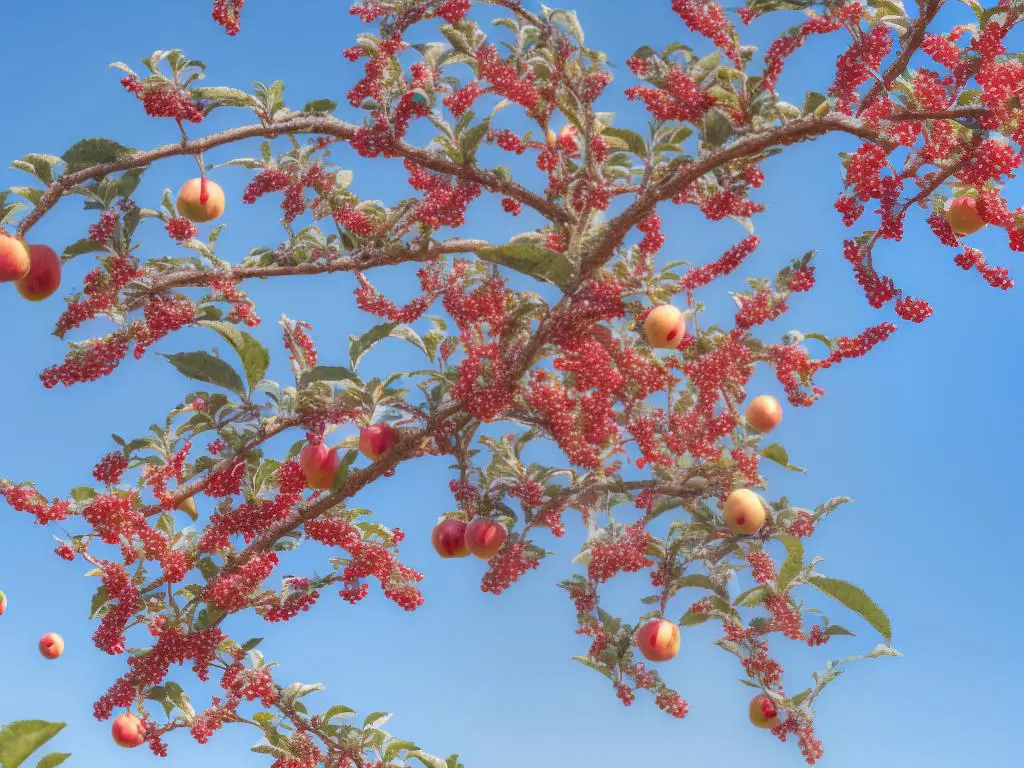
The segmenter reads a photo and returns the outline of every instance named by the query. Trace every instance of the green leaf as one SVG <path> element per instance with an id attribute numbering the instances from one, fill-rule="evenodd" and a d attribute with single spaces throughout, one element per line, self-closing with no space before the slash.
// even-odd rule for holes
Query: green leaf
<path id="1" fill-rule="evenodd" d="M 37 764 L 36 768 L 54 768 L 64 762 L 72 754 L 68 753 L 50 753 L 42 758 Z"/>
<path id="2" fill-rule="evenodd" d="M 91 619 L 96 617 L 100 609 L 108 600 L 108 594 L 105 585 L 100 585 L 92 597 L 89 618 Z"/>
<path id="3" fill-rule="evenodd" d="M 245 389 L 245 385 L 238 373 L 226 362 L 206 352 L 190 352 L 167 355 L 163 355 L 180 373 L 192 379 L 222 387 L 243 395 Z"/>
<path id="4" fill-rule="evenodd" d="M 392 718 L 392 714 L 385 712 L 372 712 L 364 719 L 364 728 L 371 728 L 375 729 L 379 728 Z"/>
<path id="5" fill-rule="evenodd" d="M 235 106 L 244 107 L 253 105 L 254 99 L 244 91 L 229 87 L 200 87 L 191 89 L 192 98 L 213 102 L 207 111 L 213 106 Z"/>
<path id="6" fill-rule="evenodd" d="M 464 163 L 472 163 L 475 159 L 479 145 L 490 128 L 490 120 L 487 119 L 467 130 L 460 138 L 460 150 L 462 154 L 462 159 Z"/>
<path id="7" fill-rule="evenodd" d="M 628 129 L 612 127 L 608 127 L 603 130 L 603 135 L 610 136 L 619 139 L 628 147 L 629 151 L 638 156 L 642 156 L 646 155 L 647 149 L 645 140 L 638 134 Z"/>
<path id="8" fill-rule="evenodd" d="M 542 281 L 566 288 L 574 275 L 573 265 L 566 256 L 538 245 L 527 243 L 511 243 L 503 246 L 482 248 L 476 252 L 477 256 L 486 261 L 504 266 Z"/>
<path id="9" fill-rule="evenodd" d="M 373 327 L 361 336 L 350 336 L 350 357 L 352 368 L 356 369 L 362 357 L 378 342 L 393 335 L 393 331 L 399 327 L 399 323 L 383 323 Z"/>
<path id="10" fill-rule="evenodd" d="M 229 323 L 213 321 L 201 321 L 199 325 L 210 328 L 220 334 L 234 349 L 243 365 L 245 376 L 251 390 L 262 381 L 270 363 L 269 350 L 248 333 L 239 329 L 234 325 Z"/>
<path id="11" fill-rule="evenodd" d="M 891 643 L 892 635 L 890 620 L 878 605 L 861 588 L 844 580 L 815 576 L 809 578 L 809 582 L 824 593 L 860 615 L 874 628 L 880 633 L 887 643 Z"/>
<path id="12" fill-rule="evenodd" d="M 348 717 L 355 713 L 355 710 L 343 705 L 336 705 L 327 710 L 322 717 L 324 723 L 327 724 L 333 719 L 337 717 Z"/>
<path id="13" fill-rule="evenodd" d="M 705 117 L 703 128 L 703 139 L 705 144 L 711 147 L 717 147 L 722 145 L 729 137 L 732 131 L 732 127 L 728 119 L 723 113 L 716 109 L 711 109 Z"/>
<path id="14" fill-rule="evenodd" d="M 833 636 L 854 636 L 854 633 L 840 625 L 833 624 L 828 626 L 825 631 L 826 635 Z"/>
<path id="15" fill-rule="evenodd" d="M 682 626 L 695 626 L 704 623 L 713 617 L 710 612 L 701 612 L 699 613 L 687 612 L 681 619 L 679 623 Z"/>
<path id="16" fill-rule="evenodd" d="M 737 606 L 752 607 L 761 603 L 768 594 L 768 590 L 766 586 L 762 585 L 758 585 L 740 594 L 732 603 Z"/>
<path id="17" fill-rule="evenodd" d="M 349 381 L 360 382 L 359 378 L 350 369 L 340 366 L 317 366 L 303 373 L 299 383 L 299 389 L 304 388 L 313 382 L 320 381 Z"/>
<path id="18" fill-rule="evenodd" d="M 56 723 L 39 720 L 25 720 L 13 722 L 3 726 L 0 730 L 0 764 L 5 768 L 18 768 L 29 756 L 57 734 L 65 727 L 65 723 Z"/>
<path id="19" fill-rule="evenodd" d="M 795 466 L 790 464 L 788 454 L 784 447 L 778 443 L 773 443 L 762 450 L 760 455 L 792 471 L 801 472 L 806 472 L 805 468 Z"/>
<path id="20" fill-rule="evenodd" d="M 333 113 L 338 106 L 336 101 L 329 99 L 318 99 L 309 102 L 302 107 L 302 111 L 308 113 Z"/>
<path id="21" fill-rule="evenodd" d="M 785 546 L 787 550 L 787 557 L 778 573 L 777 580 L 778 588 L 783 591 L 799 572 L 803 566 L 804 549 L 802 543 L 798 537 L 780 534 L 779 539 Z"/>
<path id="22" fill-rule="evenodd" d="M 803 115 L 809 115 L 815 113 L 823 104 L 827 104 L 827 97 L 820 93 L 812 91 L 807 91 L 805 98 L 802 111 Z"/>
<path id="23" fill-rule="evenodd" d="M 409 752 L 408 756 L 416 759 L 429 768 L 448 768 L 448 764 L 446 760 L 417 750 L 418 751 Z"/>
<path id="24" fill-rule="evenodd" d="M 102 138 L 91 138 L 79 141 L 66 151 L 62 158 L 66 165 L 66 173 L 71 174 L 93 166 L 113 162 L 125 158 L 135 151 L 111 140 Z"/>

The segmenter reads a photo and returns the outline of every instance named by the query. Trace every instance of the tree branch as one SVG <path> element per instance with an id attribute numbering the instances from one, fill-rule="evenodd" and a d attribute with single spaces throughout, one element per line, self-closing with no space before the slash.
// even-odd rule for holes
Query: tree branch
<path id="1" fill-rule="evenodd" d="M 134 153 L 123 158 L 64 175 L 49 185 L 36 207 L 19 223 L 18 236 L 22 238 L 60 199 L 70 188 L 91 179 L 133 169 L 146 167 L 158 160 L 176 156 L 195 155 L 225 145 L 252 138 L 275 138 L 283 135 L 312 134 L 328 135 L 350 142 L 360 127 L 329 116 L 304 116 L 286 118 L 267 125 L 252 125 L 235 128 L 195 140 L 165 145 L 151 150 Z M 479 184 L 493 192 L 518 200 L 554 221 L 568 223 L 572 219 L 563 208 L 542 198 L 524 187 L 491 171 L 452 162 L 430 152 L 403 142 L 398 142 L 393 146 L 396 153 L 427 169 Z"/>

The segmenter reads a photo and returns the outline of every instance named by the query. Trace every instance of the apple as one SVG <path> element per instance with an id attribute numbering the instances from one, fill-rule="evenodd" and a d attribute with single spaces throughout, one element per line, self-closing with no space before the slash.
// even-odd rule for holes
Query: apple
<path id="1" fill-rule="evenodd" d="M 30 260 L 30 271 L 15 283 L 16 288 L 23 297 L 31 301 L 40 301 L 47 298 L 57 291 L 61 282 L 61 261 L 57 254 L 50 248 L 44 245 L 30 245 L 28 249 Z"/>
<path id="2" fill-rule="evenodd" d="M 652 619 L 637 630 L 635 637 L 636 644 L 641 654 L 650 661 L 659 662 L 670 660 L 677 655 L 680 647 L 681 638 L 679 629 L 677 625 L 665 619 Z"/>
<path id="3" fill-rule="evenodd" d="M 362 454 L 372 461 L 377 461 L 393 447 L 398 439 L 398 433 L 396 429 L 388 424 L 381 423 L 367 426 L 360 429 L 359 449 Z"/>
<path id="4" fill-rule="evenodd" d="M 223 190 L 219 185 L 205 178 L 194 178 L 185 182 L 179 192 L 177 200 L 177 208 L 179 213 L 186 218 L 197 223 L 204 223 L 212 221 L 218 218 L 225 212 L 225 198 Z"/>
<path id="5" fill-rule="evenodd" d="M 4 614 L 7 608 L 7 604 L 8 602 L 6 594 L 2 591 L 0 591 L 0 617 Z"/>
<path id="6" fill-rule="evenodd" d="M 978 212 L 977 207 L 977 202 L 974 198 L 967 196 L 961 196 L 946 202 L 946 219 L 955 233 L 962 236 L 975 233 L 984 227 L 985 223 Z"/>
<path id="7" fill-rule="evenodd" d="M 764 525 L 766 518 L 766 511 L 758 495 L 748 489 L 737 489 L 732 492 L 726 500 L 724 507 L 726 523 L 734 535 L 741 534 L 750 535 L 756 533 Z"/>
<path id="8" fill-rule="evenodd" d="M 0 232 L 0 282 L 10 282 L 19 280 L 28 274 L 31 266 L 31 261 L 29 252 L 24 243 L 14 238 Z"/>
<path id="9" fill-rule="evenodd" d="M 340 459 L 336 448 L 328 449 L 323 442 L 307 444 L 300 452 L 298 459 L 305 476 L 307 485 L 313 489 L 328 490 L 333 487 L 334 480 L 340 465 Z"/>
<path id="10" fill-rule="evenodd" d="M 465 533 L 465 545 L 472 554 L 481 559 L 489 559 L 495 555 L 506 541 L 508 534 L 504 526 L 496 520 L 478 517 L 468 524 Z"/>
<path id="11" fill-rule="evenodd" d="M 687 315 L 674 306 L 665 304 L 656 307 L 650 311 L 644 321 L 644 331 L 651 345 L 657 348 L 675 349 L 686 335 L 686 321 Z"/>
<path id="12" fill-rule="evenodd" d="M 759 694 L 752 699 L 749 706 L 749 718 L 752 724 L 759 728 L 770 729 L 778 727 L 781 723 L 778 710 L 775 704 L 769 697 L 764 694 Z"/>
<path id="13" fill-rule="evenodd" d="M 454 519 L 445 519 L 438 523 L 432 531 L 431 542 L 436 552 L 443 558 L 462 558 L 471 554 L 465 542 L 467 525 L 465 521 Z"/>
<path id="14" fill-rule="evenodd" d="M 115 718 L 112 723 L 111 731 L 113 739 L 117 745 L 126 748 L 132 748 L 140 746 L 145 741 L 142 730 L 142 724 L 139 718 L 131 713 L 124 713 Z"/>
<path id="15" fill-rule="evenodd" d="M 746 419 L 749 425 L 761 433 L 769 432 L 779 425 L 783 416 L 781 405 L 775 397 L 768 395 L 760 395 L 752 400 L 746 411 Z"/>
<path id="16" fill-rule="evenodd" d="M 59 634 L 51 632 L 44 635 L 40 640 L 38 645 L 40 653 L 46 658 L 52 660 L 57 658 L 62 655 L 64 648 L 64 640 Z"/>

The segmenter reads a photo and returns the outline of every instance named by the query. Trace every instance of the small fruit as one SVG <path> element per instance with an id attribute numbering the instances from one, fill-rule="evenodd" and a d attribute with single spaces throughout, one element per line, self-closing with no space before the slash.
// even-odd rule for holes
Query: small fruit
<path id="1" fill-rule="evenodd" d="M 779 402 L 775 397 L 768 395 L 760 395 L 752 400 L 746 411 L 746 419 L 749 425 L 759 432 L 765 433 L 769 432 L 779 425 L 783 416 L 782 408 Z"/>
<path id="2" fill-rule="evenodd" d="M 307 444 L 299 453 L 299 463 L 304 473 L 307 485 L 312 489 L 327 490 L 332 488 L 336 474 L 340 466 L 340 459 L 336 448 L 329 449 L 321 442 Z"/>
<path id="3" fill-rule="evenodd" d="M 3 591 L 0 591 L 0 617 L 4 614 L 6 610 L 8 601 L 6 595 Z"/>
<path id="4" fill-rule="evenodd" d="M 39 642 L 39 651 L 46 659 L 56 659 L 63 653 L 64 647 L 64 640 L 59 634 L 51 632 L 44 635 Z"/>
<path id="5" fill-rule="evenodd" d="M 374 424 L 360 429 L 359 451 L 372 461 L 377 461 L 394 446 L 398 438 L 397 430 L 389 424 Z"/>
<path id="6" fill-rule="evenodd" d="M 549 128 L 546 133 L 546 140 L 547 144 L 550 149 L 554 149 L 557 145 L 558 141 L 558 135 L 553 130 Z"/>
<path id="7" fill-rule="evenodd" d="M 437 524 L 432 531 L 431 542 L 436 552 L 443 558 L 462 558 L 471 554 L 465 543 L 467 525 L 465 521 L 454 519 L 445 519 Z"/>
<path id="8" fill-rule="evenodd" d="M 177 200 L 177 207 L 180 214 L 191 221 L 198 223 L 204 223 L 212 221 L 218 218 L 225 212 L 225 198 L 223 190 L 218 184 L 205 178 L 194 178 L 189 180 L 181 187 Z"/>
<path id="9" fill-rule="evenodd" d="M 144 741 L 141 721 L 136 715 L 129 713 L 124 713 L 115 718 L 112 724 L 111 731 L 113 739 L 117 745 L 126 748 L 133 748 L 141 745 Z"/>
<path id="10" fill-rule="evenodd" d="M 508 534 L 504 526 L 499 521 L 483 518 L 476 518 L 466 526 L 465 537 L 465 544 L 469 551 L 477 557 L 484 560 L 489 559 L 495 555 L 506 541 Z"/>
<path id="11" fill-rule="evenodd" d="M 30 269 L 27 275 L 16 281 L 16 288 L 23 297 L 31 301 L 40 301 L 47 298 L 57 291 L 61 282 L 61 261 L 57 254 L 50 248 L 44 245 L 30 245 L 28 249 L 30 260 Z"/>
<path id="12" fill-rule="evenodd" d="M 749 706 L 749 717 L 752 724 L 759 728 L 770 729 L 778 727 L 781 723 L 778 710 L 774 702 L 767 696 L 763 694 L 759 694 L 752 699 Z"/>
<path id="13" fill-rule="evenodd" d="M 733 535 L 744 534 L 754 534 L 762 527 L 766 519 L 766 513 L 760 498 L 753 492 L 747 489 L 737 489 L 732 492 L 726 500 L 724 507 L 725 520 Z"/>
<path id="14" fill-rule="evenodd" d="M 653 347 L 671 349 L 676 348 L 685 336 L 687 314 L 682 312 L 674 306 L 665 304 L 656 307 L 650 311 L 644 321 L 644 330 L 649 341 Z"/>
<path id="15" fill-rule="evenodd" d="M 195 502 L 194 497 L 189 497 L 179 502 L 176 508 L 189 516 L 191 520 L 196 521 L 198 518 L 197 508 Z"/>
<path id="16" fill-rule="evenodd" d="M 635 641 L 640 652 L 648 661 L 660 662 L 669 660 L 676 656 L 679 650 L 681 638 L 678 626 L 672 622 L 664 619 L 653 619 L 644 625 L 636 632 Z"/>
<path id="17" fill-rule="evenodd" d="M 19 280 L 27 275 L 31 266 L 29 251 L 21 241 L 0 232 L 0 282 L 9 282 Z"/>
<path id="18" fill-rule="evenodd" d="M 967 196 L 961 196 L 946 202 L 946 219 L 955 233 L 962 236 L 972 234 L 983 228 L 985 224 L 977 209 L 977 202 L 974 198 Z"/>

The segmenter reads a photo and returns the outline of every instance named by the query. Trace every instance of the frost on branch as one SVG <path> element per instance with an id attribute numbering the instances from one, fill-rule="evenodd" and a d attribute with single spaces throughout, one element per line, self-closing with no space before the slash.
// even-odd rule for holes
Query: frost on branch
<path id="1" fill-rule="evenodd" d="M 167 146 L 137 152 L 108 139 L 85 139 L 61 155 L 32 154 L 12 164 L 39 182 L 0 193 L 0 223 L 24 236 L 67 197 L 79 197 L 95 218 L 62 258 L 90 258 L 92 267 L 56 321 L 69 354 L 41 374 L 45 387 L 97 381 L 181 332 L 223 349 L 163 355 L 192 390 L 149 435 L 117 442 L 92 470 L 95 482 L 53 499 L 30 483 L 1 482 L 9 506 L 64 529 L 57 555 L 89 564 L 102 583 L 92 604 L 97 648 L 113 655 L 147 644 L 95 705 L 100 719 L 129 708 L 139 712 L 146 741 L 159 754 L 175 729 L 204 742 L 227 722 L 257 722 L 276 768 L 424 765 L 455 767 L 383 732 L 376 712 L 361 728 L 341 723 L 347 707 L 310 715 L 302 700 L 315 686 L 279 686 L 253 640 L 238 642 L 227 634 L 231 616 L 249 610 L 275 624 L 337 597 L 355 605 L 377 590 L 406 611 L 421 605 L 421 574 L 399 556 L 404 533 L 355 499 L 366 486 L 424 455 L 447 456 L 454 507 L 435 528 L 433 543 L 441 557 L 488 559 L 480 588 L 496 596 L 546 569 L 546 536 L 580 538 L 572 575 L 559 574 L 590 647 L 577 660 L 606 677 L 625 706 L 644 690 L 667 715 L 683 719 L 704 695 L 673 690 L 662 667 L 687 641 L 689 627 L 712 621 L 752 689 L 751 720 L 785 742 L 792 735 L 809 764 L 822 757 L 812 704 L 849 661 L 892 655 L 890 619 L 864 590 L 824 572 L 809 540 L 843 497 L 806 509 L 767 494 L 762 461 L 801 472 L 771 432 L 784 432 L 778 400 L 747 392 L 758 365 L 770 367 L 789 406 L 809 407 L 824 394 L 819 374 L 890 339 L 900 321 L 923 322 L 933 310 L 878 269 L 886 246 L 925 222 L 957 266 L 1006 291 L 1014 281 L 967 239 L 985 227 L 1004 230 L 1010 251 L 1024 250 L 1024 211 L 1011 208 L 1002 191 L 1021 163 L 1023 66 L 1006 42 L 1022 11 L 1015 2 L 980 8 L 947 30 L 934 23 L 942 0 L 925 1 L 911 18 L 899 2 L 749 3 L 736 20 L 714 2 L 671 0 L 681 43 L 638 47 L 617 81 L 571 11 L 495 1 L 504 17 L 485 33 L 468 0 L 364 0 L 350 9 L 368 27 L 343 54 L 360 75 L 350 92 L 289 107 L 281 81 L 241 88 L 205 84 L 206 66 L 176 49 L 144 59 L 144 75 L 121 63 L 123 87 L 155 121 Z M 780 337 L 778 321 L 816 285 L 815 253 L 770 254 L 779 269 L 771 278 L 750 275 L 748 261 L 761 245 L 754 224 L 766 206 L 773 159 L 792 144 L 842 133 L 841 190 L 834 206 L 851 236 L 822 246 L 825 259 L 843 257 L 871 307 L 894 312 L 866 329 L 844 329 L 842 318 L 821 318 L 844 335 L 792 331 Z M 366 327 L 351 335 L 347 359 L 317 349 L 312 326 L 286 317 L 267 337 L 246 282 L 349 271 Z M 220 227 L 186 195 L 137 200 L 140 177 L 167 156 L 195 157 L 200 203 L 226 165 L 249 173 L 241 199 L 226 201 L 226 222 L 238 204 L 279 215 L 283 238 L 239 256 L 218 250 Z M 827 663 L 806 690 L 788 687 L 775 650 L 784 640 L 817 647 L 853 633 L 821 612 L 835 600 L 885 641 L 872 654 Z M 685 242 L 697 262 L 674 261 L 664 222 L 685 206 L 736 232 L 724 251 Z M 835 72 L 814 91 L 784 100 L 786 69 L 818 35 L 836 48 Z M 506 243 L 464 238 L 457 233 L 488 199 L 533 225 Z M 628 573 L 649 580 L 651 591 L 631 617 L 614 616 L 602 602 L 603 585 Z M 396 173 L 394 200 L 364 200 L 348 164 L 354 153 Z M 743 42 L 747 26 L 769 12 L 783 12 L 794 24 L 761 53 Z M 402 345 L 409 363 L 383 379 L 365 376 L 360 363 L 380 344 Z M 748 285 L 731 296 L 732 321 L 709 326 L 704 303 L 725 301 L 717 279 L 740 273 Z M 197 709 L 175 677 L 183 666 L 220 689 Z M 286 573 L 281 560 L 301 545 L 322 556 L 316 574 Z M 376 275 L 388 267 L 407 277 L 414 296 L 395 302 Z M 244 3 L 216 0 L 213 17 L 233 36 Z M 220 133 L 195 134 L 213 108 L 235 115 L 238 126 Z M 619 88 L 631 106 L 623 117 L 601 110 L 608 89 Z M 274 338 L 291 379 L 273 382 L 267 338 Z M 564 459 L 549 466 L 532 460 L 538 444 L 556 445 Z M 736 595 L 728 588 L 737 573 L 749 574 L 754 586 Z M 542 173 L 536 189 L 520 182 L 524 168 Z M 143 260 L 140 246 L 151 241 L 166 255 Z M 426 144 L 411 143 L 413 125 L 433 133 Z"/>

